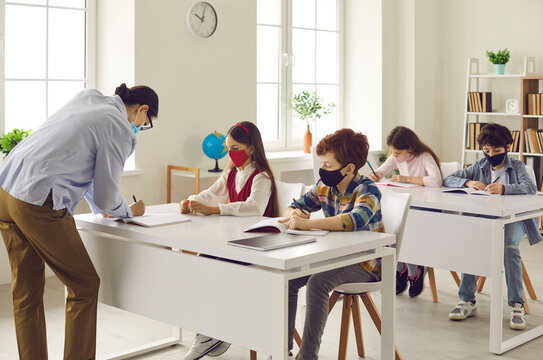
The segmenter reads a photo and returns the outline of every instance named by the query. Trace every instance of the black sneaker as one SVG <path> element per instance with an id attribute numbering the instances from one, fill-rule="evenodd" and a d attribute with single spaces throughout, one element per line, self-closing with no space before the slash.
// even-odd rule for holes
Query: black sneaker
<path id="1" fill-rule="evenodd" d="M 408 271 L 407 266 L 405 263 L 402 271 L 397 271 L 396 274 L 396 295 L 400 295 L 404 293 L 406 291 L 408 282 Z"/>
<path id="2" fill-rule="evenodd" d="M 412 298 L 417 296 L 421 294 L 424 289 L 424 283 L 425 267 L 423 266 L 417 266 L 419 271 L 418 275 L 414 277 L 408 276 L 409 281 L 410 285 L 409 292 L 409 296 Z"/>

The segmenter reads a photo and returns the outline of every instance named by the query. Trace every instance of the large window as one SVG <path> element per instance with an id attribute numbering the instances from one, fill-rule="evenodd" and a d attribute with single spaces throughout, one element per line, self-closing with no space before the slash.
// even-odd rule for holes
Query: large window
<path id="1" fill-rule="evenodd" d="M 35 129 L 78 92 L 87 87 L 93 87 L 93 63 L 89 54 L 94 53 L 92 31 L 92 18 L 88 8 L 93 6 L 93 0 L 8 0 L 4 1 L 0 0 L 0 4 L 4 9 L 4 18 L 0 19 L 1 25 L 0 36 L 3 30 L 4 52 L 2 53 L 4 94 L 0 125 L 0 130 L 9 131 L 14 128 Z"/>
<path id="2" fill-rule="evenodd" d="M 341 114 L 342 110 L 343 14 L 343 0 L 258 0 L 257 7 L 257 122 L 267 147 L 271 149 L 295 149 L 301 147 L 303 135 L 307 126 L 288 109 L 288 99 L 304 90 L 315 92 L 325 105 L 331 103 L 336 105 L 330 114 L 324 116 L 315 123 L 310 124 L 311 132 L 318 139 L 333 131 L 342 125 Z"/>

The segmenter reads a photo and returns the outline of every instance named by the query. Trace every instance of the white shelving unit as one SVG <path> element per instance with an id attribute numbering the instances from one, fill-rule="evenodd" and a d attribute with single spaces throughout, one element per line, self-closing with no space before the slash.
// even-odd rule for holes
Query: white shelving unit
<path id="1" fill-rule="evenodd" d="M 519 84 L 523 76 L 533 75 L 535 71 L 535 57 L 528 56 L 524 58 L 524 68 L 522 74 L 506 74 L 502 75 L 490 74 L 480 74 L 479 58 L 470 58 L 467 65 L 466 88 L 464 106 L 464 120 L 462 152 L 462 164 L 466 165 L 466 154 L 480 154 L 480 150 L 472 150 L 467 148 L 467 144 L 469 131 L 469 122 L 479 123 L 482 117 L 509 117 L 518 119 L 517 124 L 521 123 L 521 113 L 491 112 L 469 112 L 467 107 L 468 101 L 468 95 L 470 91 L 479 91 L 479 79 L 487 79 L 487 81 L 506 81 L 517 80 Z M 513 152 L 509 154 L 522 158 L 521 153 L 517 152 Z M 526 155 L 543 156 L 543 154 L 523 154 Z M 539 116 L 527 115 L 523 117 L 537 117 Z M 519 98 L 519 106 L 523 99 Z M 475 120 L 470 122 L 470 119 Z"/>

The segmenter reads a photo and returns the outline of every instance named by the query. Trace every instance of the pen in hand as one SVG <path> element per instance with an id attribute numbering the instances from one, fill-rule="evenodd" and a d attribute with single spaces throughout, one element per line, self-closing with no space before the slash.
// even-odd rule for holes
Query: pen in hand
<path id="1" fill-rule="evenodd" d="M 367 161 L 367 163 L 371 170 L 374 175 L 374 176 L 378 177 L 374 170 L 369 161 Z"/>
<path id="2" fill-rule="evenodd" d="M 300 210 L 305 215 L 307 215 L 304 209 L 301 208 L 294 198 L 292 198 L 294 206 L 295 206 L 295 208 Z"/>
<path id="3" fill-rule="evenodd" d="M 492 183 L 493 185 L 495 183 L 500 179 L 501 175 L 497 177 Z"/>
<path id="4" fill-rule="evenodd" d="M 137 202 L 137 200 L 135 196 L 136 195 L 132 195 L 134 202 Z"/>

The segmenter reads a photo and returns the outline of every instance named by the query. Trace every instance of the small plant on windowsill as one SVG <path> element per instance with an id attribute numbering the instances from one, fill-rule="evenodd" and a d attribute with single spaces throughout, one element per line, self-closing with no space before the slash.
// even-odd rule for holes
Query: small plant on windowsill
<path id="1" fill-rule="evenodd" d="M 312 143 L 312 135 L 309 129 L 309 125 L 311 120 L 315 121 L 325 115 L 330 114 L 335 105 L 336 104 L 330 103 L 324 106 L 321 102 L 321 99 L 318 98 L 316 92 L 310 93 L 304 89 L 302 92 L 295 95 L 289 100 L 289 108 L 296 113 L 300 120 L 305 121 L 307 126 L 307 130 L 304 136 L 304 152 L 309 154 Z"/>
<path id="2" fill-rule="evenodd" d="M 24 139 L 31 134 L 32 130 L 13 129 L 12 131 L 2 135 L 0 138 L 0 151 L 3 155 L 3 158 L 7 157 L 8 154 L 12 151 L 14 147 L 18 144 Z"/>
<path id="3" fill-rule="evenodd" d="M 496 54 L 492 51 L 486 51 L 486 54 L 490 62 L 494 64 L 495 69 L 495 73 L 498 75 L 503 75 L 505 71 L 505 64 L 509 61 L 510 57 L 510 53 L 508 49 L 506 48 L 503 50 L 499 50 Z"/>

